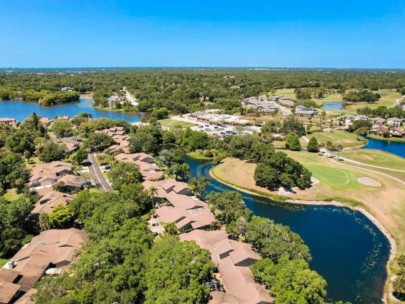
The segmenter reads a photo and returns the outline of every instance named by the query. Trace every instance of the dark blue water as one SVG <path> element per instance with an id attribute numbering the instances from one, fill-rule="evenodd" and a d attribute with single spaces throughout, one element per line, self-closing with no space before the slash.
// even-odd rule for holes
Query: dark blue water
<path id="1" fill-rule="evenodd" d="M 313 257 L 311 267 L 324 277 L 328 283 L 328 298 L 333 301 L 340 300 L 349 301 L 353 303 L 381 303 L 386 275 L 386 267 L 389 257 L 390 246 L 388 241 L 376 226 L 361 213 L 347 208 L 328 206 L 306 206 L 276 203 L 268 199 L 254 196 L 241 192 L 247 207 L 251 209 L 255 215 L 262 216 L 288 226 L 301 236 L 310 249 Z M 200 162 L 186 157 L 186 161 L 190 166 L 193 177 L 207 176 L 213 164 Z M 214 191 L 235 190 L 211 178 L 207 191 Z"/>
<path id="2" fill-rule="evenodd" d="M 368 144 L 363 148 L 368 149 L 373 149 L 385 151 L 405 158 L 405 142 L 398 142 L 382 140 L 368 138 Z"/>
<path id="3" fill-rule="evenodd" d="M 333 111 L 334 110 L 342 110 L 343 108 L 343 103 L 341 102 L 327 102 L 323 104 L 322 108 L 325 110 Z"/>
<path id="4" fill-rule="evenodd" d="M 46 107 L 41 106 L 34 102 L 12 101 L 0 101 L 0 117 L 9 117 L 17 119 L 18 121 L 22 121 L 34 112 L 43 117 L 54 118 L 57 116 L 67 116 L 72 117 L 84 112 L 92 114 L 93 118 L 98 118 L 121 119 L 130 122 L 136 122 L 140 121 L 140 116 L 136 114 L 130 114 L 122 112 L 104 111 L 92 107 L 93 99 L 85 99 L 81 98 L 79 102 Z"/>

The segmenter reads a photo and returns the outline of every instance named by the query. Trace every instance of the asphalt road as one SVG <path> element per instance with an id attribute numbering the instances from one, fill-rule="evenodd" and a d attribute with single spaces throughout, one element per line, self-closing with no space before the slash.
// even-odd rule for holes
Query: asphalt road
<path id="1" fill-rule="evenodd" d="M 96 161 L 95 157 L 93 153 L 90 153 L 88 156 L 89 162 L 90 160 L 91 165 L 89 168 L 91 173 L 93 173 L 95 177 L 96 181 L 96 185 L 102 190 L 106 192 L 112 192 L 113 190 L 112 188 L 105 178 L 99 166 Z"/>

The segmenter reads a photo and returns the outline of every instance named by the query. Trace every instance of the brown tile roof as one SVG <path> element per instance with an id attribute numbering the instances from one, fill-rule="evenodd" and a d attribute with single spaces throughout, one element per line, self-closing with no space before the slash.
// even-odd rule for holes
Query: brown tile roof
<path id="1" fill-rule="evenodd" d="M 58 180 L 58 182 L 62 182 L 67 186 L 74 188 L 81 188 L 82 185 L 80 180 L 77 176 L 69 174 L 67 175 L 65 175 Z"/>
<path id="2" fill-rule="evenodd" d="M 52 190 L 44 195 L 35 205 L 34 209 L 32 210 L 31 214 L 51 213 L 53 208 L 58 205 L 62 205 L 65 206 L 75 198 L 75 196 L 57 191 Z"/>
<path id="3" fill-rule="evenodd" d="M 14 298 L 19 291 L 21 286 L 20 285 L 7 282 L 0 282 L 0 303 L 11 303 Z"/>
<path id="4" fill-rule="evenodd" d="M 75 250 L 81 247 L 83 243 L 87 241 L 87 237 L 85 232 L 74 228 L 61 230 L 48 230 L 33 238 L 30 243 L 23 246 L 12 259 L 16 265 L 12 270 L 16 272 L 23 277 L 17 282 L 21 287 L 21 291 L 27 291 L 34 287 L 35 283 L 43 276 L 48 267 L 52 264 L 57 268 L 63 267 L 73 262 Z"/>
<path id="5" fill-rule="evenodd" d="M 185 195 L 180 195 L 173 192 L 171 192 L 167 194 L 166 198 L 171 205 L 176 208 L 186 209 L 190 209 L 202 207 L 207 207 L 207 204 L 198 199 L 197 198 Z"/>
<path id="6" fill-rule="evenodd" d="M 256 303 L 273 303 L 273 300 L 263 285 L 255 283 L 253 275 L 248 266 L 255 260 L 260 259 L 259 255 L 253 251 L 250 244 L 245 243 L 228 239 L 227 233 L 219 230 L 211 231 L 206 231 L 197 229 L 185 234 L 180 235 L 180 240 L 194 240 L 200 247 L 210 251 L 213 262 L 217 265 L 226 293 L 227 294 L 220 294 L 217 292 L 212 293 L 213 298 L 210 302 L 211 304 L 220 303 L 247 303 L 251 304 Z"/>
<path id="7" fill-rule="evenodd" d="M 178 222 L 185 218 L 185 215 L 183 211 L 169 206 L 164 206 L 156 210 L 156 214 L 159 216 L 159 220 L 164 223 L 169 223 Z"/>

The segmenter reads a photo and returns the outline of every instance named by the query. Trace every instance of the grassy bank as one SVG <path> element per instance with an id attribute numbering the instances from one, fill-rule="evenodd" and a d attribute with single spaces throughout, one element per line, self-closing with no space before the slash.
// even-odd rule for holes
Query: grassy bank
<path id="1" fill-rule="evenodd" d="M 198 160 L 205 161 L 209 161 L 213 160 L 213 157 L 209 157 L 204 155 L 200 153 L 194 152 L 190 152 L 186 154 L 188 155 L 187 156 L 193 159 Z"/>
<path id="2" fill-rule="evenodd" d="M 395 137 L 385 138 L 385 137 L 372 134 L 369 134 L 367 137 L 374 139 L 386 141 L 391 142 L 400 142 L 405 143 L 405 138 L 401 138 Z"/>

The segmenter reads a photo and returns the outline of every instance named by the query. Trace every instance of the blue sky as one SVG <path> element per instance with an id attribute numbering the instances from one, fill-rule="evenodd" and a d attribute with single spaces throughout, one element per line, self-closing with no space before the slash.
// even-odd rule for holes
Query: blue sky
<path id="1" fill-rule="evenodd" d="M 0 67 L 155 67 L 160 66 L 287 67 L 385 68 L 405 68 L 405 0 L 337 0 L 309 1 L 301 0 L 275 1 L 269 0 L 231 1 L 217 0 L 139 1 L 89 0 L 85 1 L 65 0 L 0 0 Z"/>

